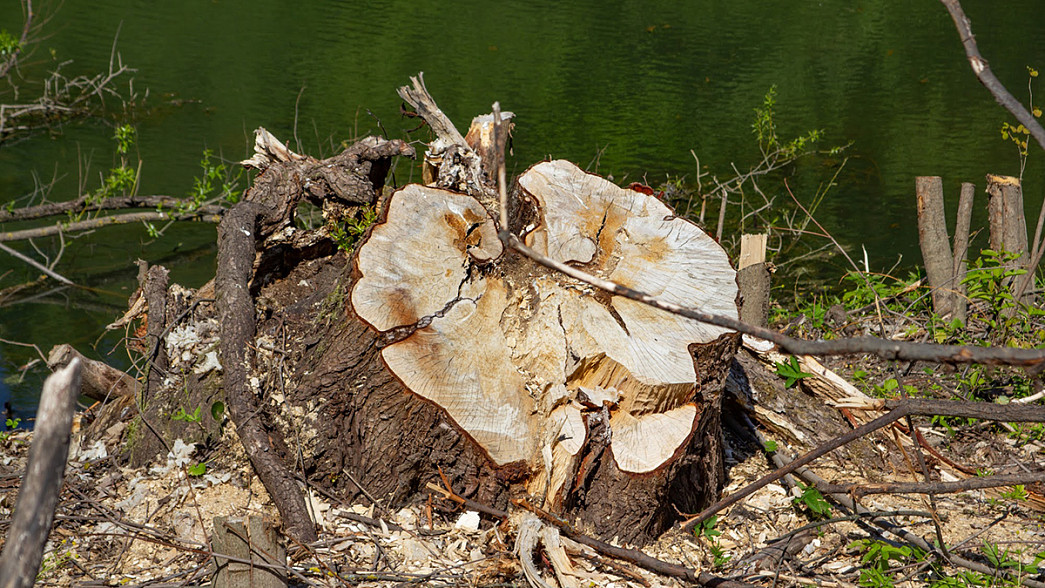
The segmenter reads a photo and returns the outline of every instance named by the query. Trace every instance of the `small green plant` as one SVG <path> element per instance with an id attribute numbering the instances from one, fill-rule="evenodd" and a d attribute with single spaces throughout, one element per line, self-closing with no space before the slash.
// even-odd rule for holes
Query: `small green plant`
<path id="1" fill-rule="evenodd" d="M 193 413 L 187 413 L 182 407 L 178 407 L 171 419 L 177 421 L 189 423 L 202 423 L 201 407 L 197 407 Z"/>
<path id="2" fill-rule="evenodd" d="M 207 466 L 205 462 L 201 462 L 191 466 L 187 468 L 188 475 L 195 477 L 199 477 L 204 475 L 207 470 Z"/>
<path id="3" fill-rule="evenodd" d="M 16 37 L 12 35 L 6 30 L 0 30 L 0 58 L 5 58 L 14 54 L 21 50 L 22 46 L 20 40 Z"/>
<path id="4" fill-rule="evenodd" d="M 214 200 L 221 200 L 229 204 L 237 203 L 241 195 L 239 184 L 242 170 L 238 169 L 234 172 L 221 159 L 216 157 L 211 149 L 205 149 L 200 163 L 201 175 L 195 178 L 193 186 L 184 202 L 178 206 L 178 213 L 192 213 L 208 202 Z"/>
<path id="5" fill-rule="evenodd" d="M 5 420 L 6 430 L 1 432 L 0 433 L 0 442 L 6 443 L 10 437 L 14 430 L 18 428 L 21 422 L 21 418 L 9 418 Z"/>
<path id="6" fill-rule="evenodd" d="M 708 542 L 708 548 L 713 560 L 713 567 L 720 568 L 730 561 L 730 557 L 719 544 L 719 538 L 722 534 L 720 530 L 715 529 L 719 519 L 717 515 L 714 515 L 700 523 L 694 530 L 694 535 L 704 539 Z"/>
<path id="7" fill-rule="evenodd" d="M 894 586 L 894 579 L 890 576 L 890 572 L 893 567 L 893 562 L 901 566 L 916 561 L 924 560 L 924 554 L 911 546 L 897 545 L 881 540 L 861 539 L 850 544 L 849 548 L 864 552 L 860 560 L 863 565 L 860 573 L 859 585 L 873 588 L 886 588 Z"/>
<path id="8" fill-rule="evenodd" d="M 755 108 L 755 119 L 752 125 L 752 130 L 764 155 L 768 156 L 774 152 L 783 159 L 793 158 L 823 137 L 823 129 L 815 129 L 810 131 L 805 135 L 796 137 L 786 142 L 782 142 L 777 133 L 775 118 L 776 94 L 777 90 L 775 84 L 767 91 L 760 106 Z"/>
<path id="9" fill-rule="evenodd" d="M 821 519 L 826 518 L 830 515 L 831 509 L 830 505 L 816 488 L 810 485 L 804 485 L 800 483 L 799 488 L 801 492 L 800 496 L 793 499 L 793 504 L 797 507 L 807 509 L 812 519 Z"/>
<path id="10" fill-rule="evenodd" d="M 795 356 L 791 356 L 787 362 L 777 362 L 775 366 L 777 375 L 785 379 L 785 385 L 788 389 L 794 386 L 802 379 L 813 375 L 802 371 Z"/>
<path id="11" fill-rule="evenodd" d="M 767 440 L 764 444 L 764 450 L 768 453 L 775 453 L 778 449 L 778 445 L 776 441 L 772 440 Z"/>
<path id="12" fill-rule="evenodd" d="M 377 219 L 377 212 L 375 206 L 360 207 L 358 216 L 347 218 L 341 223 L 334 223 L 330 229 L 331 237 L 342 251 L 350 252 L 361 237 Z"/>
<path id="13" fill-rule="evenodd" d="M 1000 496 L 1005 499 L 1020 501 L 1025 501 L 1029 499 L 1029 494 L 1023 485 L 1015 485 L 1009 490 L 1000 492 Z"/>

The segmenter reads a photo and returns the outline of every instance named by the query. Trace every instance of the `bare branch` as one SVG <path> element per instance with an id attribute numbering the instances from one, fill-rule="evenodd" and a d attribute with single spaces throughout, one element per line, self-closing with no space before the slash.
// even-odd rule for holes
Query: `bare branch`
<path id="1" fill-rule="evenodd" d="M 141 222 L 184 220 L 192 220 L 205 222 L 218 223 L 222 219 L 222 214 L 208 214 L 201 211 L 195 213 L 177 214 L 153 211 L 112 215 L 76 222 L 55 224 L 50 226 L 0 233 L 0 242 L 7 242 L 100 228 L 105 226 Z"/>
<path id="2" fill-rule="evenodd" d="M 807 341 L 790 337 L 773 330 L 744 323 L 736 319 L 707 313 L 675 304 L 661 301 L 647 294 L 589 274 L 578 269 L 555 261 L 527 247 L 514 235 L 502 230 L 500 237 L 506 245 L 538 263 L 612 294 L 622 296 L 674 314 L 709 324 L 730 329 L 775 343 L 784 351 L 797 355 L 817 355 L 822 356 L 871 354 L 887 360 L 926 361 L 953 364 L 978 364 L 1020 366 L 1035 369 L 1045 367 L 1045 350 L 928 344 L 886 340 L 870 337 L 861 337 L 848 339 Z"/>

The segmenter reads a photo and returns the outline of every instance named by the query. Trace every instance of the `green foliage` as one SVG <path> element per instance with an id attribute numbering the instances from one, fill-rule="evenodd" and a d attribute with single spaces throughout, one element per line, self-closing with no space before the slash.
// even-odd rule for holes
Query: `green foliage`
<path id="1" fill-rule="evenodd" d="M 755 135 L 759 146 L 764 155 L 775 153 L 786 159 L 793 158 L 823 137 L 823 129 L 810 130 L 807 134 L 796 137 L 786 142 L 782 142 L 777 132 L 775 117 L 776 95 L 776 86 L 772 85 L 765 95 L 761 106 L 755 108 L 755 119 L 752 125 L 752 130 Z"/>
<path id="2" fill-rule="evenodd" d="M 228 166 L 209 149 L 204 149 L 200 165 L 202 173 L 194 179 L 193 187 L 188 194 L 186 199 L 178 208 L 178 212 L 183 214 L 194 212 L 204 205 L 211 201 L 218 200 L 231 204 L 238 202 L 242 192 L 239 188 L 239 181 L 242 173 L 241 169 L 233 170 Z"/>
<path id="3" fill-rule="evenodd" d="M 776 374 L 786 380 L 785 384 L 787 388 L 791 388 L 802 379 L 813 375 L 802 371 L 795 356 L 791 356 L 787 362 L 776 362 Z"/>
<path id="4" fill-rule="evenodd" d="M 793 499 L 793 504 L 799 508 L 805 508 L 812 519 L 823 519 L 829 517 L 831 510 L 831 506 L 823 497 L 821 493 L 814 487 L 810 485 L 804 485 L 800 483 L 801 496 Z"/>
<path id="5" fill-rule="evenodd" d="M 197 406 L 194 412 L 190 414 L 180 407 L 176 410 L 175 414 L 171 416 L 172 420 L 185 422 L 188 423 L 202 423 L 201 408 Z"/>
<path id="6" fill-rule="evenodd" d="M 116 127 L 112 138 L 116 144 L 116 150 L 119 155 L 119 160 L 117 165 L 109 170 L 108 174 L 102 178 L 101 186 L 92 192 L 87 199 L 88 204 L 96 204 L 108 198 L 132 193 L 137 184 L 138 174 L 138 169 L 129 164 L 126 156 L 135 143 L 137 138 L 135 127 L 125 124 Z M 75 214 L 70 213 L 71 220 L 80 220 L 84 213 Z"/>
<path id="7" fill-rule="evenodd" d="M 767 440 L 764 444 L 764 450 L 768 453 L 775 453 L 778 449 L 778 445 L 776 441 L 772 440 Z"/>
<path id="8" fill-rule="evenodd" d="M 331 236 L 337 244 L 340 250 L 350 252 L 361 237 L 377 219 L 376 206 L 366 206 L 360 208 L 357 216 L 347 218 L 341 223 L 334 223 L 330 229 Z"/>
<path id="9" fill-rule="evenodd" d="M 730 557 L 719 544 L 719 538 L 722 533 L 714 528 L 717 524 L 719 519 L 718 515 L 713 515 L 699 524 L 694 530 L 694 535 L 699 538 L 702 538 L 708 542 L 708 548 L 713 560 L 713 567 L 720 568 L 730 561 Z"/>
<path id="10" fill-rule="evenodd" d="M 19 39 L 11 34 L 6 30 L 0 29 L 0 58 L 5 58 L 14 54 L 21 50 L 22 46 Z"/>
<path id="11" fill-rule="evenodd" d="M 1020 501 L 1025 501 L 1029 499 L 1029 494 L 1023 485 L 1015 485 L 1009 490 L 1001 492 L 1000 495 L 1004 499 Z"/>
<path id="12" fill-rule="evenodd" d="M 0 433 L 0 443 L 6 443 L 10 437 L 14 429 L 18 428 L 21 422 L 21 418 L 9 418 L 5 420 L 6 430 L 1 432 Z"/>
<path id="13" fill-rule="evenodd" d="M 889 575 L 894 561 L 899 565 L 905 565 L 913 561 L 920 561 L 924 559 L 924 553 L 910 546 L 896 545 L 881 540 L 861 539 L 850 544 L 849 548 L 864 552 L 860 560 L 863 565 L 860 574 L 859 585 L 874 588 L 884 588 L 894 586 L 894 579 Z"/>
<path id="14" fill-rule="evenodd" d="M 116 127 L 113 138 L 117 144 L 117 153 L 121 155 L 126 155 L 129 151 L 136 141 L 136 130 L 132 125 L 124 124 Z"/>
<path id="15" fill-rule="evenodd" d="M 211 408 L 211 412 L 212 418 L 216 421 L 220 423 L 222 420 L 225 410 L 225 405 L 222 401 L 217 401 L 212 404 Z"/>
<path id="16" fill-rule="evenodd" d="M 191 466 L 187 468 L 188 475 L 195 477 L 199 477 L 204 475 L 207 470 L 207 466 L 205 462 L 201 462 Z"/>

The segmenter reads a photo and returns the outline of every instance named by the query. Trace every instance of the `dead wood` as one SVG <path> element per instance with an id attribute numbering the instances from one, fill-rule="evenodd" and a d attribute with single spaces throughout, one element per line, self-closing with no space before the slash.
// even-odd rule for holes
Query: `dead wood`
<path id="1" fill-rule="evenodd" d="M 967 275 L 968 257 L 968 250 L 970 235 L 970 226 L 974 200 L 975 186 L 967 182 L 961 184 L 954 236 L 953 256 L 954 260 L 953 271 L 955 288 L 957 293 L 957 304 L 955 317 L 964 324 L 966 320 L 968 302 L 965 295 L 967 287 L 964 281 Z"/>
<path id="2" fill-rule="evenodd" d="M 944 207 L 943 188 L 942 178 L 938 176 L 918 176 L 916 180 L 916 191 L 919 239 L 923 260 L 932 294 L 933 308 L 940 316 L 954 318 L 957 312 L 958 304 L 954 271 L 954 262 L 948 237 Z"/>
<path id="3" fill-rule="evenodd" d="M 217 569 L 212 584 L 213 588 L 286 588 L 288 579 L 279 570 L 286 565 L 286 550 L 272 523 L 252 514 L 244 520 L 242 518 L 216 517 L 213 522 L 213 547 Z M 229 555 L 242 561 L 230 560 Z M 269 564 L 262 568 L 259 564 Z"/>
<path id="4" fill-rule="evenodd" d="M 12 522 L 5 540 L 3 553 L 0 557 L 0 588 L 28 588 L 34 585 L 41 563 L 62 485 L 69 450 L 71 426 L 80 384 L 81 366 L 75 358 L 70 364 L 51 375 L 45 382 L 38 411 L 34 438 L 30 451 L 29 460 L 19 493 Z"/>
<path id="5" fill-rule="evenodd" d="M 79 393 L 96 401 L 105 402 L 113 399 L 127 396 L 136 397 L 140 386 L 137 379 L 103 362 L 86 358 L 70 345 L 62 344 L 54 347 L 48 354 L 47 365 L 53 372 L 68 365 L 75 359 L 80 361 L 82 368 L 82 385 Z"/>
<path id="6" fill-rule="evenodd" d="M 952 482 L 890 483 L 871 484 L 867 483 L 839 484 L 826 484 L 819 488 L 822 492 L 848 494 L 856 496 L 875 494 L 900 494 L 909 493 L 926 494 L 931 493 L 938 494 L 953 493 L 976 489 L 980 489 L 1045 482 L 1045 472 L 1034 472 L 1015 474 L 1002 474 L 974 477 Z"/>
<path id="7" fill-rule="evenodd" d="M 112 225 L 146 222 L 185 221 L 198 221 L 215 223 L 220 220 L 220 216 L 201 212 L 187 213 L 183 214 L 151 211 L 102 216 L 91 219 L 67 223 L 63 223 L 35 228 L 4 232 L 0 232 L 0 242 L 6 242 L 24 240 L 73 232 L 79 232 L 96 229 Z"/>
<path id="8" fill-rule="evenodd" d="M 683 529 L 689 531 L 711 516 L 749 496 L 756 491 L 810 463 L 820 457 L 854 440 L 865 436 L 908 416 L 949 416 L 1008 422 L 1045 422 L 1045 406 L 1032 406 L 1011 404 L 1003 405 L 974 402 L 906 398 L 891 400 L 876 400 L 858 408 L 870 410 L 888 408 L 888 413 L 818 447 L 765 476 L 709 507 L 683 524 Z"/>
<path id="9" fill-rule="evenodd" d="M 259 408 L 257 399 L 247 386 L 247 370 L 252 354 L 250 347 L 255 335 L 255 310 L 249 287 L 255 253 L 255 232 L 260 208 L 252 200 L 246 200 L 233 207 L 219 225 L 217 272 L 215 284 L 218 309 L 221 320 L 221 357 L 224 370 L 224 389 L 231 415 L 237 427 L 237 432 L 254 468 L 280 512 L 286 532 L 293 540 L 306 544 L 316 540 L 317 535 L 297 483 L 280 460 L 270 440 L 270 433 L 258 416 Z"/>
<path id="10" fill-rule="evenodd" d="M 187 203 L 187 199 L 161 195 L 139 196 L 121 196 L 105 198 L 99 200 L 90 195 L 83 195 L 72 200 L 60 202 L 54 202 L 10 210 L 0 210 L 0 222 L 12 222 L 42 219 L 51 216 L 124 209 L 167 209 L 177 215 Z M 226 208 L 218 205 L 204 205 L 187 212 L 194 214 L 212 216 L 221 214 Z"/>

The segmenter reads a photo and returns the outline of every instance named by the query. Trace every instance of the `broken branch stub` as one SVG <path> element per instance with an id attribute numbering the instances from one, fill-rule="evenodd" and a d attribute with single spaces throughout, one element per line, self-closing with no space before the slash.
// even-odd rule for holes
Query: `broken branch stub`
<path id="1" fill-rule="evenodd" d="M 358 278 L 350 299 L 356 315 L 382 334 L 386 344 L 380 355 L 391 372 L 413 393 L 441 407 L 496 465 L 520 464 L 528 474 L 527 491 L 548 498 L 551 508 L 558 508 L 574 486 L 584 482 L 577 473 L 586 445 L 608 445 L 616 468 L 628 476 L 659 471 L 679 456 L 696 429 L 706 405 L 703 393 L 717 398 L 718 390 L 699 390 L 696 383 L 717 380 L 696 372 L 691 346 L 711 343 L 730 331 L 656 310 L 627 299 L 605 294 L 502 248 L 494 218 L 474 197 L 433 187 L 410 185 L 392 195 L 386 203 L 384 217 L 357 251 Z M 647 290 L 664 299 L 737 318 L 735 273 L 722 249 L 696 226 L 679 217 L 657 199 L 615 185 L 562 160 L 536 164 L 518 179 L 517 197 L 533 208 L 537 223 L 522 237 L 536 250 L 616 282 Z M 600 439 L 588 439 L 597 422 Z"/>

